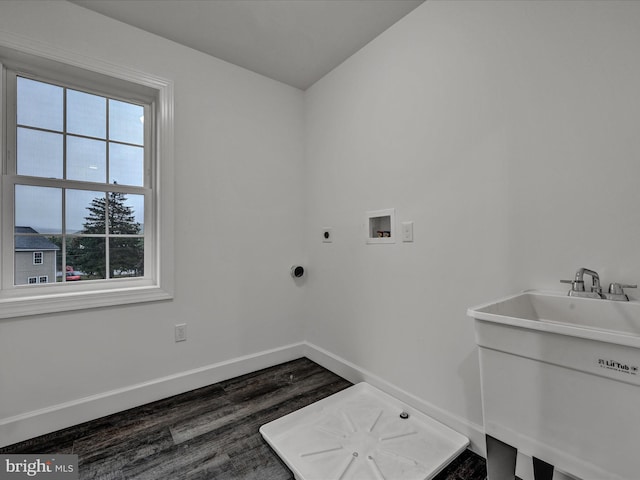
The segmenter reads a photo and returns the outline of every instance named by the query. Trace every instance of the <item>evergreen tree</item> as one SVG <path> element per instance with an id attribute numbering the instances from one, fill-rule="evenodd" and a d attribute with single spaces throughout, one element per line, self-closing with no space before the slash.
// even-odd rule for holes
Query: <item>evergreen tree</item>
<path id="1" fill-rule="evenodd" d="M 94 198 L 87 208 L 89 214 L 85 220 L 81 234 L 89 235 L 94 234 L 104 234 L 106 230 L 106 221 L 109 220 L 109 262 L 108 269 L 110 278 L 121 276 L 142 276 L 144 264 L 143 238 L 120 237 L 119 235 L 138 235 L 142 232 L 140 223 L 136 222 L 132 208 L 126 205 L 126 195 L 120 192 L 110 192 L 105 196 Z M 84 273 L 91 278 L 106 278 L 107 267 L 106 254 L 107 245 L 105 238 L 81 236 L 72 239 L 67 245 L 67 264 Z"/>

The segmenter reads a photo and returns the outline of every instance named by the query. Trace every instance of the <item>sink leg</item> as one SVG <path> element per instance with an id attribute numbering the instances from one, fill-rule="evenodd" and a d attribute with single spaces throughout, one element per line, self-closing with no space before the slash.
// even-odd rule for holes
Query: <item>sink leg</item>
<path id="1" fill-rule="evenodd" d="M 534 480 L 552 480 L 554 470 L 554 466 L 539 459 L 533 456 L 533 460 Z"/>
<path id="2" fill-rule="evenodd" d="M 486 435 L 487 457 L 487 468 L 488 480 L 514 480 L 516 467 L 517 449 L 489 435 Z"/>

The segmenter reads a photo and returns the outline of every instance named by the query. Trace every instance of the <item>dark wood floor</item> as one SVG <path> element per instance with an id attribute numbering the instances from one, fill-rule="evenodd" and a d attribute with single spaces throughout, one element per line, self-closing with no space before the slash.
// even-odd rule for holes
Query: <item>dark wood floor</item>
<path id="1" fill-rule="evenodd" d="M 260 436 L 259 427 L 264 424 L 350 386 L 349 382 L 307 359 L 303 358 L 112 415 L 0 449 L 0 453 L 75 454 L 79 456 L 80 479 L 85 480 L 187 480 L 221 479 L 290 480 L 294 476 Z M 467 450 L 437 476 L 436 480 L 484 480 L 486 476 L 484 459 Z"/>

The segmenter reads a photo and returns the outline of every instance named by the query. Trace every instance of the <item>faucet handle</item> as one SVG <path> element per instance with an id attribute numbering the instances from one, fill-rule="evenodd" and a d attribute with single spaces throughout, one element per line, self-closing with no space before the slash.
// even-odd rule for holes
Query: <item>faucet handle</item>
<path id="1" fill-rule="evenodd" d="M 609 288 L 609 293 L 619 295 L 624 294 L 624 288 L 637 288 L 637 285 L 624 284 L 614 283 L 610 283 Z"/>

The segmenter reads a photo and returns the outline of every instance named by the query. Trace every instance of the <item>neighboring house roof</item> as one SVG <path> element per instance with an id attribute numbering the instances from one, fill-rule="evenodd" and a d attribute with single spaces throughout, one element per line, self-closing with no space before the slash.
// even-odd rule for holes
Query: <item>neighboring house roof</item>
<path id="1" fill-rule="evenodd" d="M 60 247 L 59 247 L 45 237 L 41 235 L 31 227 L 17 226 L 15 228 L 15 233 L 20 235 L 16 235 L 15 240 L 15 251 L 31 251 L 60 250 Z"/>

